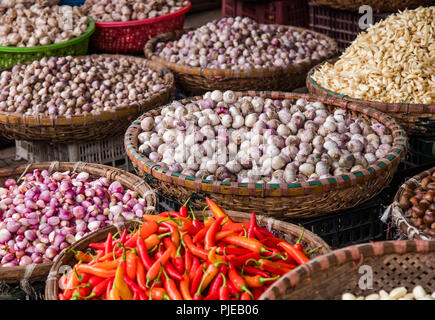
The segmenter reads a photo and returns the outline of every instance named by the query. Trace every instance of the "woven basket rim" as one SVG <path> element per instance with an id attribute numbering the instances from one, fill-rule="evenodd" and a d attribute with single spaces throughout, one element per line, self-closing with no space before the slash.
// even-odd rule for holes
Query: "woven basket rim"
<path id="1" fill-rule="evenodd" d="M 419 104 L 397 103 L 389 103 L 378 101 L 360 99 L 351 97 L 347 95 L 341 94 L 320 86 L 312 77 L 315 71 L 320 68 L 323 64 L 328 63 L 334 64 L 338 59 L 337 57 L 336 59 L 326 60 L 311 68 L 307 74 L 306 85 L 310 93 L 314 94 L 318 94 L 319 91 L 326 95 L 330 96 L 334 96 L 346 100 L 358 103 L 368 103 L 372 107 L 382 111 L 391 114 L 397 113 L 404 114 L 402 113 L 411 114 L 431 114 L 435 113 L 435 103 L 427 104 Z M 394 107 L 389 111 L 388 106 Z"/>
<path id="2" fill-rule="evenodd" d="M 168 20 L 186 14 L 191 8 L 191 2 L 189 1 L 187 5 L 179 10 L 172 13 L 152 18 L 143 19 L 139 20 L 133 20 L 122 22 L 124 21 L 118 22 L 100 22 L 96 21 L 95 23 L 97 28 L 109 28 L 120 27 L 118 28 L 127 27 L 138 26 L 142 25 L 153 24 L 164 20 Z"/>
<path id="3" fill-rule="evenodd" d="M 161 73 L 161 76 L 164 81 L 164 88 L 141 102 L 133 102 L 126 106 L 118 107 L 111 111 L 103 111 L 96 115 L 90 114 L 86 115 L 60 116 L 56 116 L 52 117 L 41 113 L 37 116 L 24 114 L 13 112 L 0 111 L 0 123 L 4 123 L 8 124 L 12 123 L 32 127 L 53 127 L 64 126 L 85 125 L 89 126 L 93 123 L 98 123 L 125 117 L 137 112 L 138 108 L 142 108 L 153 105 L 155 101 L 171 92 L 174 87 L 174 75 L 166 68 L 150 62 L 145 58 L 120 54 L 93 54 L 89 55 L 76 56 L 73 58 L 99 57 L 105 57 L 109 56 L 119 58 L 124 58 L 147 67 Z M 0 71 L 11 70 L 13 66 L 0 70 Z M 23 64 L 28 64 L 33 62 L 27 62 Z"/>
<path id="4" fill-rule="evenodd" d="M 84 33 L 77 37 L 75 37 L 67 41 L 59 43 L 46 45 L 42 46 L 28 47 L 20 47 L 4 46 L 0 46 L 0 52 L 19 53 L 27 53 L 42 52 L 52 50 L 56 50 L 77 44 L 90 37 L 94 33 L 96 26 L 95 21 L 91 17 L 87 16 L 89 20 L 89 24 L 87 29 Z"/>
<path id="5" fill-rule="evenodd" d="M 289 74 L 297 73 L 306 66 L 311 66 L 335 55 L 338 51 L 338 46 L 335 40 L 325 35 L 309 29 L 295 26 L 274 24 L 270 24 L 271 27 L 281 27 L 305 33 L 309 33 L 319 39 L 326 40 L 330 46 L 327 57 L 311 60 L 304 59 L 300 64 L 292 64 L 284 67 L 252 68 L 250 70 L 242 69 L 218 69 L 194 67 L 178 63 L 172 63 L 159 57 L 159 56 L 154 53 L 155 46 L 161 39 L 165 39 L 164 42 L 180 38 L 183 34 L 196 29 L 197 28 L 191 28 L 173 31 L 157 35 L 149 40 L 144 47 L 144 53 L 146 58 L 165 66 L 176 72 L 197 76 L 210 77 L 237 78 L 263 78 L 268 75 Z"/>
<path id="6" fill-rule="evenodd" d="M 147 203 L 152 202 L 148 206 L 156 207 L 157 201 L 154 190 L 146 182 L 135 175 L 124 170 L 95 163 L 77 162 L 65 162 L 54 161 L 50 162 L 40 162 L 30 163 L 9 168 L 0 168 L 0 177 L 14 177 L 19 174 L 24 175 L 30 170 L 44 168 L 50 171 L 57 170 L 64 170 L 60 168 L 68 168 L 73 172 L 76 170 L 80 171 L 84 170 L 87 172 L 97 168 L 101 168 L 105 170 L 105 177 L 111 181 L 119 176 L 124 177 L 130 181 L 135 182 L 135 189 L 140 187 L 152 192 L 145 196 Z M 22 271 L 24 274 L 29 266 L 25 266 L 5 267 L 0 266 L 0 274 L 3 273 Z M 53 265 L 53 262 L 45 263 L 47 262 L 39 264 L 31 264 L 30 266 L 35 266 L 35 268 L 42 269 Z M 112 226 L 111 225 L 104 227 L 104 228 Z"/>
<path id="7" fill-rule="evenodd" d="M 288 226 L 302 232 L 302 227 L 293 223 L 262 215 L 256 215 L 256 220 L 260 225 L 265 224 L 271 227 L 279 228 L 279 226 Z M 302 239 L 302 241 L 308 242 L 307 237 L 310 242 L 317 244 L 316 246 L 320 245 L 322 250 L 326 254 L 333 251 L 330 247 L 321 237 L 307 229 L 304 229 L 304 233 Z M 102 233 L 115 228 L 118 230 L 128 228 L 138 223 L 138 221 L 125 221 L 117 225 L 110 225 L 96 231 Z M 47 280 L 45 288 L 46 299 L 58 299 L 52 293 L 53 286 L 57 284 L 57 279 L 50 276 Z M 67 252 L 64 249 L 60 254 L 57 260 L 52 264 L 49 275 L 57 275 L 58 269 L 60 268 L 60 264 Z M 232 218 L 239 216 L 244 216 L 248 221 L 251 214 L 244 212 L 238 211 L 224 210 Z M 74 247 L 80 246 L 87 241 L 96 236 L 94 231 L 73 244 Z M 209 210 L 206 210 L 205 213 L 210 216 L 212 216 Z M 202 215 L 198 215 L 198 219 L 202 220 Z M 276 221 L 277 225 L 274 225 Z"/>
<path id="8" fill-rule="evenodd" d="M 407 180 L 401 185 L 396 193 L 391 206 L 391 212 L 392 220 L 393 224 L 398 227 L 399 232 L 411 239 L 415 239 L 430 240 L 431 238 L 428 234 L 420 230 L 416 227 L 410 223 L 409 219 L 405 217 L 405 212 L 400 208 L 399 204 L 399 200 L 402 194 L 405 190 L 405 185 L 409 182 L 413 182 L 419 185 L 424 177 L 431 176 L 435 171 L 435 166 L 433 168 L 423 171 Z"/>
<path id="9" fill-rule="evenodd" d="M 372 108 L 364 107 L 354 103 L 346 103 L 346 109 L 350 109 L 369 116 L 385 124 L 391 130 L 393 137 L 393 144 L 391 149 L 385 158 L 380 159 L 365 170 L 338 176 L 333 176 L 329 178 L 316 181 L 292 183 L 290 184 L 278 184 L 270 183 L 262 184 L 214 181 L 187 176 L 164 169 L 154 163 L 138 151 L 138 145 L 133 144 L 132 137 L 137 137 L 141 130 L 140 123 L 144 117 L 152 115 L 152 112 L 157 112 L 168 105 L 164 105 L 145 113 L 133 122 L 127 130 L 124 137 L 124 143 L 127 154 L 135 166 L 139 163 L 143 168 L 148 168 L 153 177 L 165 182 L 168 182 L 160 177 L 164 176 L 170 176 L 182 181 L 188 180 L 193 181 L 195 185 L 200 185 L 202 189 L 204 185 L 213 185 L 217 183 L 221 186 L 226 186 L 231 187 L 232 191 L 240 189 L 248 190 L 249 186 L 262 189 L 271 189 L 292 190 L 298 195 L 304 195 L 317 192 L 320 184 L 322 187 L 326 185 L 328 190 L 335 189 L 335 190 L 348 188 L 340 182 L 348 180 L 354 181 L 355 184 L 362 184 L 373 174 L 380 175 L 391 166 L 393 161 L 397 158 L 400 160 L 403 157 L 406 150 L 407 138 L 405 131 L 401 128 L 393 118 Z M 291 99 L 304 98 L 323 102 L 328 105 L 332 105 L 336 107 L 340 106 L 321 97 L 311 95 L 282 92 L 254 91 L 249 91 L 245 92 L 234 92 L 239 97 L 245 95 L 269 97 L 277 99 L 287 97 Z M 190 101 L 200 99 L 201 95 L 180 100 L 180 103 L 184 104 Z M 212 193 L 225 193 L 220 189 Z M 169 178 L 169 184 L 173 184 Z"/>
<path id="10" fill-rule="evenodd" d="M 332 252 L 316 257 L 304 264 L 297 267 L 280 278 L 263 293 L 259 299 L 263 300 L 266 296 L 270 295 L 274 296 L 274 288 L 279 288 L 281 283 L 289 280 L 290 288 L 294 288 L 303 280 L 318 272 L 325 272 L 325 270 L 330 270 L 345 263 L 352 261 L 357 262 L 362 262 L 365 257 L 370 257 L 375 256 L 379 257 L 394 254 L 404 254 L 408 253 L 421 254 L 425 254 L 435 252 L 435 240 L 394 240 L 390 241 L 383 241 L 363 243 L 364 244 L 351 245 L 347 247 L 334 250 Z"/>

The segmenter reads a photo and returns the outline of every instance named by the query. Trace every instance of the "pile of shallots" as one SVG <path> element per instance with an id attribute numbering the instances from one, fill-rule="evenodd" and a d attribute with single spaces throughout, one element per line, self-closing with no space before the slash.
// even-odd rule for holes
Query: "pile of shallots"
<path id="1" fill-rule="evenodd" d="M 87 173 L 55 172 L 51 174 L 46 170 L 36 170 L 23 176 L 22 180 L 7 179 L 0 190 L 0 266 L 19 266 L 53 261 L 61 251 L 90 232 L 95 231 L 105 226 L 137 218 L 141 218 L 147 205 L 146 201 L 134 191 L 126 189 L 117 181 L 111 182 L 106 177 L 94 178 Z"/>
<path id="2" fill-rule="evenodd" d="M 228 69 L 244 69 L 274 67 L 282 67 L 307 61 L 323 59 L 329 55 L 331 48 L 326 40 L 316 38 L 312 33 L 298 31 L 284 26 L 262 25 L 247 17 L 228 17 L 210 22 L 192 31 L 185 33 L 178 40 L 166 42 L 159 42 L 156 47 L 156 54 L 161 58 L 173 63 L 178 63 L 193 67 Z"/>

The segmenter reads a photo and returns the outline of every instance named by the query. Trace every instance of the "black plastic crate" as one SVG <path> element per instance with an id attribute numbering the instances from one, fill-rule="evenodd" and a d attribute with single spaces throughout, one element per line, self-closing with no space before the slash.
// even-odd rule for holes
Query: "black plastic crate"
<path id="1" fill-rule="evenodd" d="M 285 221 L 300 225 L 318 235 L 334 249 L 344 247 L 352 244 L 356 244 L 371 241 L 378 241 L 385 240 L 386 236 L 386 227 L 380 218 L 383 211 L 382 198 L 380 195 L 354 208 L 339 212 L 327 214 L 328 215 L 307 219 L 289 219 Z"/>

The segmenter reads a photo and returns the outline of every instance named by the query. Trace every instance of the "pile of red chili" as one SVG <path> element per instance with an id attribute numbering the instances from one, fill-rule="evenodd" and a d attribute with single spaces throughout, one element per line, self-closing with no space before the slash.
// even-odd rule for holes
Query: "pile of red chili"
<path id="1" fill-rule="evenodd" d="M 129 232 L 125 229 L 119 236 L 109 233 L 104 243 L 90 243 L 91 252 L 75 251 L 75 257 L 78 261 L 69 272 L 63 275 L 60 280 L 61 291 L 58 295 L 60 300 L 78 300 L 82 299 L 105 300 L 242 300 L 257 299 L 277 279 L 297 266 L 308 261 L 310 252 L 306 253 L 300 243 L 302 235 L 295 244 L 291 244 L 256 224 L 256 218 L 253 212 L 249 223 L 235 223 L 217 204 L 207 198 L 208 207 L 212 214 L 201 222 L 194 215 L 193 210 L 189 215 L 186 206 L 181 207 L 179 211 L 168 211 L 155 215 L 144 215 L 143 220 L 135 230 Z"/>

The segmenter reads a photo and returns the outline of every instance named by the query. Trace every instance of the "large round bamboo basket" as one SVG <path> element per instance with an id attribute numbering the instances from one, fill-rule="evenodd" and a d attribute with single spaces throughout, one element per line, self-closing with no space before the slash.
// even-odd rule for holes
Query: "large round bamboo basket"
<path id="1" fill-rule="evenodd" d="M 38 116 L 28 115 L 19 113 L 5 112 L 0 111 L 0 131 L 7 138 L 15 140 L 49 141 L 55 143 L 69 143 L 100 140 L 122 134 L 133 120 L 142 113 L 150 109 L 168 102 L 174 96 L 174 78 L 171 72 L 167 69 L 150 63 L 144 59 L 139 57 L 120 55 L 109 55 L 105 54 L 104 56 L 111 56 L 119 58 L 127 59 L 144 67 L 148 67 L 160 73 L 164 81 L 164 88 L 147 99 L 142 101 L 133 101 L 128 105 L 124 106 L 120 106 L 110 111 L 103 111 L 97 115 L 91 114 L 76 116 L 50 116 L 41 114 Z"/>
<path id="2" fill-rule="evenodd" d="M 135 175 L 122 170 L 107 166 L 81 162 L 42 162 L 40 163 L 31 163 L 26 165 L 22 165 L 15 168 L 0 169 L 0 185 L 2 185 L 7 178 L 12 178 L 19 179 L 27 173 L 37 169 L 42 170 L 46 169 L 50 172 L 60 171 L 81 172 L 86 172 L 95 177 L 105 177 L 111 181 L 119 181 L 124 187 L 135 190 L 140 195 L 146 199 L 147 207 L 144 212 L 148 214 L 153 213 L 157 205 L 156 195 L 147 183 Z M 24 278 L 30 280 L 45 280 L 53 263 L 43 263 L 41 264 L 34 264 L 26 266 L 8 267 L 4 267 L 0 266 L 0 280 L 7 282 L 18 282 Z"/>
<path id="3" fill-rule="evenodd" d="M 337 250 L 314 259 L 305 264 L 298 267 L 288 273 L 271 285 L 269 289 L 262 294 L 260 300 L 340 300 L 343 293 L 349 292 L 357 296 L 366 296 L 384 290 L 388 292 L 395 288 L 404 286 L 409 292 L 417 285 L 421 285 L 426 291 L 431 293 L 435 291 L 435 280 L 433 276 L 435 271 L 435 241 L 418 240 L 414 241 L 397 241 L 375 242 L 356 245 Z"/>
<path id="4" fill-rule="evenodd" d="M 279 92 L 250 92 L 235 92 L 238 97 L 245 95 L 276 99 L 290 99 L 294 101 L 301 98 L 311 101 L 323 101 L 330 109 L 343 108 L 355 116 L 376 120 L 388 127 L 392 133 L 394 141 L 392 148 L 386 158 L 381 159 L 363 171 L 316 181 L 287 184 L 263 184 L 228 182 L 204 180 L 172 172 L 157 165 L 139 152 L 138 136 L 141 131 L 140 123 L 143 118 L 160 114 L 161 107 L 144 114 L 131 124 L 125 135 L 125 145 L 126 151 L 138 174 L 146 179 L 164 197 L 175 200 L 182 204 L 189 198 L 192 206 L 197 209 L 205 207 L 205 196 L 208 196 L 227 209 L 248 212 L 256 211 L 260 214 L 271 215 L 278 217 L 307 218 L 353 207 L 373 197 L 389 184 L 399 164 L 405 155 L 407 146 L 407 136 L 393 118 L 371 108 L 363 107 L 357 103 L 340 102 L 308 95 Z M 184 104 L 201 97 L 194 97 L 180 101 Z"/>
<path id="5" fill-rule="evenodd" d="M 58 300 L 58 281 L 61 275 L 63 266 L 72 266 L 77 263 L 71 251 L 64 251 L 59 256 L 57 260 L 52 266 L 46 282 L 45 295 L 45 300 Z M 266 228 L 275 232 L 277 236 L 292 243 L 296 241 L 302 232 L 302 228 L 296 225 L 260 215 L 256 217 L 258 225 Z M 87 248 L 90 243 L 97 242 L 104 242 L 109 232 L 113 233 L 124 230 L 125 228 L 132 229 L 137 225 L 137 222 L 130 221 L 117 226 L 109 226 L 101 229 L 81 239 L 70 247 L 75 250 L 83 250 Z M 304 230 L 301 244 L 308 250 L 319 247 L 321 248 L 313 253 L 311 257 L 316 257 L 331 252 L 330 247 L 319 237 L 308 230 Z M 250 218 L 250 214 L 233 211 L 225 211 L 235 222 L 249 222 Z M 202 212 L 196 212 L 197 219 L 202 219 Z M 206 215 L 211 216 L 210 211 L 206 211 Z"/>
<path id="6" fill-rule="evenodd" d="M 155 48 L 158 42 L 165 42 L 178 39 L 185 33 L 193 29 L 179 30 L 159 35 L 149 40 L 144 49 L 145 57 L 161 66 L 167 67 L 174 73 L 176 86 L 188 92 L 199 94 L 206 91 L 217 90 L 232 90 L 236 91 L 253 90 L 272 90 L 289 91 L 304 85 L 306 75 L 309 69 L 323 60 L 334 56 L 337 52 L 337 45 L 334 40 L 322 34 L 307 29 L 290 26 L 279 26 L 304 33 L 311 33 L 315 38 L 325 40 L 328 42 L 330 49 L 326 57 L 313 60 L 305 60 L 299 64 L 293 64 L 285 67 L 281 67 L 242 69 L 216 69 L 193 67 L 181 64 L 172 63 L 161 58 L 155 52 Z"/>
<path id="7" fill-rule="evenodd" d="M 344 101 L 353 102 L 381 111 L 396 119 L 398 123 L 409 135 L 424 136 L 435 136 L 435 104 L 421 104 L 391 103 L 385 103 L 377 101 L 370 101 L 358 99 L 334 92 L 326 88 L 321 87 L 312 77 L 313 74 L 324 62 L 320 64 L 312 68 L 308 73 L 306 80 L 306 85 L 310 94 L 311 93 L 319 96 L 323 96 L 335 101 L 340 102 Z M 336 59 L 332 59 L 330 63 L 335 63 Z"/>
<path id="8" fill-rule="evenodd" d="M 401 196 L 405 190 L 405 185 L 409 183 L 416 186 L 420 185 L 422 179 L 428 176 L 432 176 L 435 171 L 435 167 L 431 168 L 431 169 L 424 171 L 417 175 L 407 180 L 398 190 L 391 205 L 391 220 L 393 224 L 397 229 L 399 233 L 404 239 L 415 240 L 429 240 L 434 239 L 430 235 L 416 227 L 411 223 L 410 218 L 399 205 L 399 201 Z"/>

